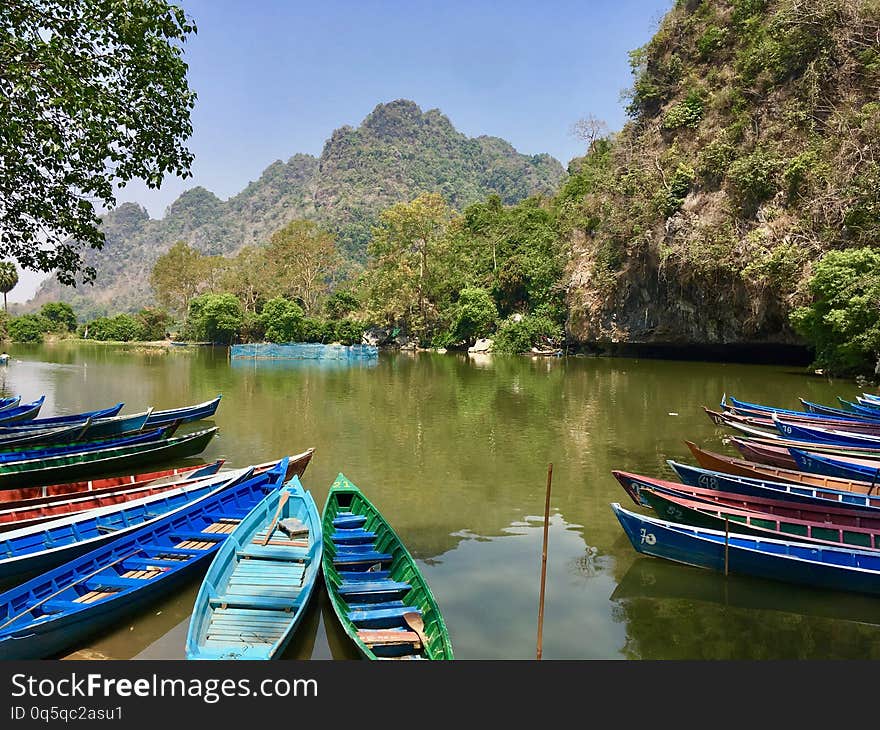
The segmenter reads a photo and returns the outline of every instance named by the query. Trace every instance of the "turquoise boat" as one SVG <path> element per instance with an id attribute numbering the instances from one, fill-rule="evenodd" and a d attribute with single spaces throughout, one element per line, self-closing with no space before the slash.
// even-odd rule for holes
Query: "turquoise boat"
<path id="1" fill-rule="evenodd" d="M 294 477 L 281 488 L 270 492 L 236 527 L 214 557 L 197 595 L 186 641 L 187 659 L 241 659 L 262 660 L 277 659 L 292 639 L 314 593 L 323 553 L 322 526 L 315 503 L 310 493 L 303 489 L 298 477 Z"/>

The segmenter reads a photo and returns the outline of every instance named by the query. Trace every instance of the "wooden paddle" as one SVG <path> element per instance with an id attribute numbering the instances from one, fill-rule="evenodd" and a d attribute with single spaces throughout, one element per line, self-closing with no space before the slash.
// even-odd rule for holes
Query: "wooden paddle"
<path id="1" fill-rule="evenodd" d="M 37 602 L 15 616 L 0 625 L 0 630 L 11 624 L 23 616 L 31 612 L 49 600 L 59 595 L 70 588 L 78 584 L 95 576 L 99 573 L 141 552 L 143 548 L 139 548 L 117 559 L 106 565 L 103 565 L 96 570 L 66 585 L 62 588 Z"/>
<path id="2" fill-rule="evenodd" d="M 269 541 L 271 536 L 274 532 L 282 509 L 288 500 L 290 492 L 286 490 L 280 495 L 278 506 L 274 517 L 268 528 L 262 544 L 264 547 Z"/>
<path id="3" fill-rule="evenodd" d="M 412 631 L 418 635 L 422 646 L 423 651 L 427 651 L 427 639 L 424 630 L 424 623 L 421 614 L 415 611 L 408 611 L 403 614 L 404 620 Z"/>

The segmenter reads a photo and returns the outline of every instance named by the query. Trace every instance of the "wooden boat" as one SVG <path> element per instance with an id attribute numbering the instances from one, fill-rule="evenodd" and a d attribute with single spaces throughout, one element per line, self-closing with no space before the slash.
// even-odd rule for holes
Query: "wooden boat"
<path id="1" fill-rule="evenodd" d="M 4 433 L 4 429 L 0 429 L 0 450 L 6 450 L 13 447 L 28 445 L 38 446 L 42 445 L 46 446 L 61 443 L 67 443 L 86 440 L 86 433 L 91 422 L 89 418 L 82 424 L 76 424 L 69 426 L 62 426 L 51 429 L 13 430 L 9 433 Z"/>
<path id="2" fill-rule="evenodd" d="M 21 396 L 15 396 L 11 397 L 5 397 L 0 400 L 0 412 L 17 406 L 20 404 Z"/>
<path id="3" fill-rule="evenodd" d="M 127 436 L 59 444 L 41 445 L 33 446 L 28 444 L 10 447 L 0 451 L 0 469 L 4 465 L 30 460 L 47 459 L 68 455 L 74 455 L 92 452 L 98 452 L 114 448 L 155 442 L 164 440 L 171 436 L 176 429 L 178 424 L 172 424 L 147 431 L 140 431 Z"/>
<path id="4" fill-rule="evenodd" d="M 235 480 L 243 474 L 243 469 L 202 479 L 157 494 L 126 502 L 63 517 L 39 524 L 0 533 L 0 581 L 5 582 L 48 570 L 111 541 L 120 538 L 185 507 L 192 502 Z"/>
<path id="5" fill-rule="evenodd" d="M 235 528 L 214 557 L 196 597 L 186 640 L 186 659 L 243 659 L 266 660 L 279 658 L 291 640 L 305 613 L 317 582 L 323 550 L 321 521 L 312 496 L 295 476 L 280 489 L 270 492 Z"/>
<path id="6" fill-rule="evenodd" d="M 168 491 L 185 483 L 201 480 L 217 474 L 225 460 L 220 459 L 203 466 L 190 467 L 174 470 L 177 474 L 144 480 L 129 485 L 125 488 L 113 487 L 47 498 L 28 499 L 0 504 L 0 533 L 44 523 L 65 516 L 84 513 L 94 509 L 116 505 Z"/>
<path id="7" fill-rule="evenodd" d="M 858 480 L 869 483 L 868 494 L 876 491 L 880 492 L 880 461 L 873 459 L 867 459 L 852 457 L 848 458 L 838 457 L 790 447 L 789 452 L 797 463 L 799 469 L 817 474 L 839 479 Z"/>
<path id="8" fill-rule="evenodd" d="M 866 392 L 860 397 L 868 401 L 873 405 L 880 407 L 880 395 L 867 393 Z"/>
<path id="9" fill-rule="evenodd" d="M 176 436 L 165 440 L 84 453 L 60 456 L 49 459 L 37 459 L 0 465 L 0 489 L 38 486 L 79 479 L 93 475 L 111 473 L 115 471 L 130 471 L 132 467 L 138 467 L 158 461 L 177 459 L 201 453 L 217 431 L 217 426 L 180 436 Z"/>
<path id="10" fill-rule="evenodd" d="M 841 409 L 811 402 L 801 398 L 800 400 L 808 412 L 820 417 L 829 417 L 842 420 L 851 419 L 855 420 L 876 422 L 880 421 L 880 414 L 874 415 L 856 412 L 850 409 Z"/>
<path id="11" fill-rule="evenodd" d="M 131 416 L 119 416 L 98 419 L 88 418 L 81 422 L 53 427 L 49 426 L 41 428 L 26 425 L 34 422 L 25 422 L 0 425 L 0 443 L 5 444 L 18 440 L 22 442 L 28 441 L 40 442 L 44 439 L 52 443 L 79 440 L 90 440 L 123 436 L 169 424 L 161 424 L 151 427 L 147 427 L 147 421 L 151 410 Z"/>
<path id="12" fill-rule="evenodd" d="M 45 400 L 45 394 L 35 401 L 25 404 L 16 406 L 0 412 L 0 424 L 4 424 L 14 422 L 32 420 L 37 416 Z"/>
<path id="13" fill-rule="evenodd" d="M 755 417 L 769 417 L 773 413 L 777 413 L 791 419 L 795 418 L 803 420 L 811 419 L 815 421 L 819 421 L 831 419 L 849 421 L 880 420 L 880 415 L 874 419 L 867 419 L 858 413 L 831 408 L 808 402 L 801 398 L 800 402 L 808 409 L 804 411 L 767 406 L 738 400 L 725 394 L 721 401 L 722 410 L 729 411 L 739 415 Z"/>
<path id="14" fill-rule="evenodd" d="M 874 436 L 870 434 L 863 434 L 831 429 L 824 426 L 820 427 L 793 423 L 775 417 L 774 422 L 779 432 L 783 437 L 806 442 L 819 443 L 824 443 L 855 448 L 880 448 L 880 436 Z"/>
<path id="15" fill-rule="evenodd" d="M 642 495 L 660 519 L 676 522 L 707 529 L 766 538 L 788 540 L 839 547 L 851 547 L 863 550 L 877 550 L 880 546 L 880 527 L 845 526 L 806 519 L 792 518 L 723 505 L 712 504 L 660 489 L 642 488 Z"/>
<path id="16" fill-rule="evenodd" d="M 722 413 L 703 407 L 706 414 L 716 425 L 730 427 L 752 435 L 766 437 L 781 438 L 771 414 L 767 417 L 749 416 L 744 416 L 731 412 Z M 785 415 L 784 421 L 808 425 L 819 425 L 823 428 L 875 435 L 880 436 L 880 421 L 869 421 L 833 419 L 821 420 Z"/>
<path id="17" fill-rule="evenodd" d="M 755 478 L 802 484 L 820 488 L 851 491 L 861 493 L 871 493 L 873 486 L 870 482 L 824 476 L 820 474 L 786 469 L 759 464 L 703 450 L 687 440 L 686 443 L 699 464 L 706 469 Z"/>
<path id="18" fill-rule="evenodd" d="M 668 463 L 685 485 L 761 497 L 781 498 L 787 501 L 805 504 L 824 504 L 830 506 L 835 505 L 860 509 L 880 509 L 880 494 L 868 495 L 845 490 L 825 489 L 789 483 L 739 476 L 708 470 L 669 460 Z"/>
<path id="19" fill-rule="evenodd" d="M 729 572 L 828 589 L 880 595 L 880 552 L 810 544 L 801 542 L 759 538 L 688 526 L 638 514 L 622 508 L 617 502 L 611 507 L 635 550 L 644 554 L 723 572 L 726 565 Z"/>
<path id="20" fill-rule="evenodd" d="M 678 483 L 626 472 L 614 471 L 614 476 L 637 506 L 652 506 L 642 493 L 643 489 L 705 503 L 722 508 L 740 509 L 772 515 L 779 518 L 801 520 L 845 526 L 862 527 L 880 531 L 880 501 L 873 507 L 863 507 L 830 499 L 800 495 L 793 495 L 763 487 L 752 487 L 742 484 L 739 492 L 712 489 Z"/>
<path id="21" fill-rule="evenodd" d="M 861 416 L 867 416 L 873 418 L 880 418 L 880 407 L 874 407 L 852 402 L 839 397 L 838 396 L 838 401 L 845 406 L 845 409 L 851 411 L 855 414 Z"/>
<path id="22" fill-rule="evenodd" d="M 288 466 L 285 459 L 273 469 L 221 488 L 192 503 L 188 507 L 64 564 L 59 567 L 0 594 L 0 659 L 35 659 L 56 656 L 62 651 L 111 626 L 127 615 L 143 609 L 155 600 L 172 592 L 206 569 L 215 552 L 240 520 L 271 490 L 282 484 Z"/>
<path id="23" fill-rule="evenodd" d="M 5 426 L 11 423 L 22 421 L 27 421 L 23 426 L 27 428 L 38 428 L 43 429 L 86 422 L 87 418 L 96 419 L 115 417 L 125 404 L 121 402 L 107 408 L 86 412 L 35 419 L 43 403 L 44 396 L 38 401 L 39 405 L 24 414 L 12 415 L 13 411 L 0 412 L 0 426 Z"/>
<path id="24" fill-rule="evenodd" d="M 93 509 L 126 502 L 170 490 L 186 482 L 190 482 L 212 476 L 218 472 L 225 460 L 220 459 L 203 466 L 193 466 L 129 477 L 99 480 L 91 484 L 112 483 L 117 485 L 63 494 L 59 496 L 26 499 L 0 504 L 0 532 L 45 522 L 65 515 L 81 513 Z M 313 448 L 301 454 L 289 457 L 288 476 L 302 476 L 314 453 Z M 278 462 L 268 462 L 253 467 L 255 475 L 274 467 Z M 136 479 L 132 482 L 126 481 L 124 487 L 118 486 L 121 479 Z"/>
<path id="25" fill-rule="evenodd" d="M 362 655 L 369 659 L 453 659 L 453 651 L 448 632 L 439 608 L 415 561 L 382 515 L 360 490 L 340 473 L 329 490 L 322 514 L 324 548 L 323 561 L 324 581 L 337 618 Z"/>
<path id="26" fill-rule="evenodd" d="M 55 428 L 59 425 L 72 425 L 78 423 L 84 423 L 87 418 L 91 418 L 92 422 L 91 426 L 92 432 L 102 435 L 114 435 L 134 428 L 134 424 L 141 423 L 140 428 L 154 428 L 176 422 L 181 424 L 211 417 L 217 411 L 222 395 L 215 398 L 196 405 L 157 411 L 151 408 L 146 411 L 128 416 L 117 416 L 122 406 L 121 402 L 113 413 L 111 409 L 89 413 L 31 420 L 24 422 L 8 423 L 2 420 L 2 412 L 0 412 L 0 435 L 15 433 L 19 433 L 23 430 Z"/>

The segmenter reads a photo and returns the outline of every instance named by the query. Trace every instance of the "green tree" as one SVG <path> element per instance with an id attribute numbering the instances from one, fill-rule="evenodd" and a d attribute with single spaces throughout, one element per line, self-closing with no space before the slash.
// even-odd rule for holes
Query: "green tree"
<path id="1" fill-rule="evenodd" d="M 319 227 L 315 222 L 306 220 L 294 220 L 272 235 L 265 253 L 275 284 L 275 289 L 285 297 L 300 300 L 307 315 L 318 313 L 320 303 L 328 290 L 328 286 L 339 266 L 339 259 L 333 235 Z"/>
<path id="2" fill-rule="evenodd" d="M 143 339 L 143 328 L 141 322 L 134 316 L 126 313 L 122 313 L 111 317 L 100 317 L 88 323 L 83 329 L 83 338 L 103 341 L 126 342 Z"/>
<path id="3" fill-rule="evenodd" d="M 528 352 L 535 345 L 558 347 L 563 338 L 563 331 L 561 326 L 547 316 L 539 315 L 527 315 L 520 318 L 512 317 L 507 319 L 500 325 L 493 342 L 493 350 L 497 352 L 515 354 Z"/>
<path id="4" fill-rule="evenodd" d="M 170 314 L 162 308 L 148 308 L 141 309 L 137 314 L 136 319 L 138 320 L 144 340 L 164 340 L 172 320 Z"/>
<path id="5" fill-rule="evenodd" d="M 233 294 L 226 293 L 222 294 L 205 294 L 195 297 L 190 301 L 186 327 L 187 331 L 197 339 L 220 344 L 230 344 L 236 339 L 244 323 L 244 311 L 240 301 Z"/>
<path id="6" fill-rule="evenodd" d="M 793 327 L 815 347 L 816 365 L 837 373 L 865 372 L 872 368 L 880 373 L 880 251 L 870 248 L 829 251 L 816 265 L 808 286 L 813 298 L 811 305 L 798 308 L 791 313 Z"/>
<path id="7" fill-rule="evenodd" d="M 188 312 L 190 301 L 198 295 L 204 282 L 207 268 L 203 255 L 183 241 L 179 241 L 157 259 L 150 276 L 150 283 L 159 304 L 182 316 Z"/>
<path id="8" fill-rule="evenodd" d="M 4 298 L 4 311 L 8 313 L 7 299 L 7 295 L 17 284 L 19 280 L 19 275 L 15 263 L 4 261 L 0 263 L 0 291 L 2 291 Z"/>
<path id="9" fill-rule="evenodd" d="M 283 298 L 278 297 L 270 300 L 264 306 L 259 318 L 263 328 L 265 339 L 270 342 L 282 343 L 302 341 L 304 322 L 304 313 L 301 307 L 296 303 Z"/>
<path id="10" fill-rule="evenodd" d="M 429 332 L 438 316 L 432 299 L 435 283 L 445 273 L 434 269 L 435 260 L 442 257 L 446 247 L 448 227 L 453 219 L 453 214 L 441 195 L 434 193 L 424 193 L 410 202 L 397 204 L 381 213 L 379 224 L 373 229 L 373 237 L 368 247 L 370 261 L 366 275 L 368 296 L 372 314 L 390 323 L 399 321 L 425 343 L 430 339 Z"/>
<path id="11" fill-rule="evenodd" d="M 73 309 L 70 304 L 63 302 L 50 302 L 43 305 L 40 310 L 40 315 L 47 319 L 52 325 L 51 330 L 57 332 L 72 332 L 76 330 L 77 323 L 77 319 Z"/>
<path id="12" fill-rule="evenodd" d="M 223 291 L 235 294 L 242 303 L 246 313 L 257 313 L 261 303 L 267 299 L 274 286 L 273 278 L 267 261 L 265 249 L 252 246 L 248 246 L 241 249 L 236 256 L 228 260 L 219 284 Z"/>
<path id="13" fill-rule="evenodd" d="M 43 341 L 43 335 L 51 329 L 51 323 L 39 314 L 28 314 L 10 319 L 8 326 L 9 337 L 15 342 L 38 343 Z"/>
<path id="14" fill-rule="evenodd" d="M 478 337 L 487 335 L 491 330 L 498 316 L 498 310 L 489 292 L 482 288 L 472 287 L 462 290 L 455 308 L 455 318 L 451 330 L 453 342 L 472 342 Z"/>
<path id="15" fill-rule="evenodd" d="M 15 259 L 22 268 L 54 272 L 62 284 L 73 284 L 79 272 L 87 282 L 94 278 L 94 269 L 84 265 L 84 247 L 101 248 L 104 238 L 96 212 L 115 205 L 114 188 L 136 178 L 144 180 L 149 187 L 158 188 L 167 174 L 187 177 L 193 157 L 184 144 L 192 130 L 190 115 L 196 94 L 188 88 L 181 46 L 197 29 L 180 8 L 162 0 L 115 2 L 108 0 L 14 0 L 0 3 L 0 89 L 0 118 L 4 124 L 0 140 L 0 221 L 0 254 Z"/>

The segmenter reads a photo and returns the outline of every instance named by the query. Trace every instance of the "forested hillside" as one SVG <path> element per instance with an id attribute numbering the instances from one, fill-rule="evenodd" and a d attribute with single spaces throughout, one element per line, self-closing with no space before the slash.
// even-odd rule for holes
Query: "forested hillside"
<path id="1" fill-rule="evenodd" d="M 875 0 L 689 0 L 676 3 L 650 42 L 630 55 L 635 79 L 627 105 L 631 120 L 611 141 L 594 143 L 592 153 L 571 163 L 571 176 L 557 196 L 561 231 L 572 245 L 567 297 L 569 333 L 579 341 L 732 342 L 793 341 L 788 313 L 809 298 L 806 286 L 816 261 L 828 250 L 880 245 L 880 4 Z"/>
<path id="2" fill-rule="evenodd" d="M 89 263 L 97 268 L 96 287 L 63 288 L 53 279 L 44 283 L 33 304 L 62 299 L 75 302 L 80 310 L 93 309 L 84 299 L 112 310 L 133 310 L 152 301 L 145 272 L 175 242 L 182 239 L 206 254 L 230 254 L 248 245 L 266 243 L 272 234 L 294 219 L 306 218 L 317 221 L 336 235 L 339 249 L 352 260 L 363 261 L 371 229 L 383 209 L 426 192 L 439 192 L 456 209 L 496 194 L 506 203 L 514 203 L 532 194 L 550 194 L 557 189 L 565 171 L 560 163 L 549 155 L 521 155 L 503 139 L 492 137 L 469 138 L 455 129 L 449 119 L 436 109 L 424 112 L 412 101 L 400 100 L 377 106 L 358 128 L 343 127 L 333 132 L 319 158 L 301 154 L 272 164 L 239 194 L 224 202 L 200 186 L 184 192 L 169 208 L 163 219 L 153 220 L 136 204 L 124 204 L 103 218 L 106 245 L 102 251 L 89 253 Z"/>

